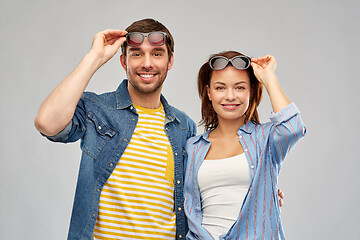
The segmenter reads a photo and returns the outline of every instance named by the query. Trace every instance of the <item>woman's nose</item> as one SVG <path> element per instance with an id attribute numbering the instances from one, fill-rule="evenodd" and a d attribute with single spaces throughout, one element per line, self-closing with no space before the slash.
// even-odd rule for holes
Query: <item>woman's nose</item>
<path id="1" fill-rule="evenodd" d="M 226 93 L 226 99 L 230 101 L 234 100 L 235 99 L 235 95 L 233 89 L 228 89 Z"/>

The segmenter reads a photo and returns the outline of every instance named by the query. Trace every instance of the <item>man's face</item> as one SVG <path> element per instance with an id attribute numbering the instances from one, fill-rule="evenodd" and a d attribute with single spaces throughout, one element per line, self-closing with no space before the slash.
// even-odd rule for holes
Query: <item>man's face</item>
<path id="1" fill-rule="evenodd" d="M 128 86 L 130 92 L 138 94 L 147 94 L 160 93 L 162 85 L 165 80 L 168 70 L 172 69 L 173 61 L 173 57 L 172 55 L 169 61 L 169 57 L 168 52 L 165 44 L 161 46 L 154 46 L 149 43 L 145 36 L 144 42 L 139 46 L 135 47 L 128 46 L 126 50 L 126 58 L 122 54 L 120 58 L 121 63 L 127 74 L 128 79 L 130 84 Z"/>

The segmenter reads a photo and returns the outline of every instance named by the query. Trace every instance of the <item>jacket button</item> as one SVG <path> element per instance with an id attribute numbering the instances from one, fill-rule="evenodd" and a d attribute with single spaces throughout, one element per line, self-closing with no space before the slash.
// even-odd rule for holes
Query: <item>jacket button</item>
<path id="1" fill-rule="evenodd" d="M 178 155 L 175 151 L 175 155 L 177 156 Z"/>
<path id="2" fill-rule="evenodd" d="M 127 139 L 124 139 L 124 142 L 127 142 Z"/>
<path id="3" fill-rule="evenodd" d="M 113 167 L 113 165 L 114 164 L 110 163 L 110 167 Z"/>
<path id="4" fill-rule="evenodd" d="M 97 216 L 94 214 L 93 214 L 92 213 L 93 217 Z"/>
<path id="5" fill-rule="evenodd" d="M 177 182 L 177 184 L 180 184 L 181 183 L 179 179 Z"/>
<path id="6" fill-rule="evenodd" d="M 179 238 L 182 238 L 182 235 L 179 235 Z"/>
<path id="7" fill-rule="evenodd" d="M 101 126 L 98 126 L 98 129 L 101 130 Z"/>
<path id="8" fill-rule="evenodd" d="M 251 165 L 252 170 L 254 167 L 254 165 Z"/>
<path id="9" fill-rule="evenodd" d="M 178 209 L 178 211 L 181 211 L 182 210 L 180 206 Z"/>

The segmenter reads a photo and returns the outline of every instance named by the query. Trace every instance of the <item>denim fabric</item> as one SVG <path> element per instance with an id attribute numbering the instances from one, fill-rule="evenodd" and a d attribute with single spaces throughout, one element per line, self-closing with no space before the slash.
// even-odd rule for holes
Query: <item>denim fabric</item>
<path id="1" fill-rule="evenodd" d="M 85 92 L 81 98 L 78 104 L 72 120 L 63 131 L 53 137 L 47 137 L 52 141 L 67 143 L 76 141 L 81 139 L 82 156 L 80 166 L 72 214 L 68 236 L 68 239 L 93 239 L 93 233 L 97 217 L 99 200 L 102 188 L 113 171 L 127 146 L 132 136 L 138 120 L 138 116 L 130 98 L 127 88 L 128 81 L 124 80 L 115 92 L 106 93 L 99 95 L 89 92 Z M 184 213 L 183 200 L 184 163 L 186 155 L 185 146 L 188 138 L 195 136 L 196 132 L 196 125 L 185 113 L 169 105 L 163 96 L 160 97 L 165 111 L 165 130 L 172 148 L 174 156 L 174 180 L 175 188 L 174 193 L 176 216 L 176 230 L 177 238 L 184 238 L 188 229 Z"/>
<path id="2" fill-rule="evenodd" d="M 284 159 L 287 154 L 306 133 L 306 129 L 300 117 L 299 111 L 293 102 L 279 112 L 274 115 L 270 118 L 271 122 L 263 124 L 256 124 L 249 122 L 241 127 L 238 131 L 239 141 L 243 148 L 249 164 L 249 168 L 251 175 L 251 182 L 246 196 L 244 200 L 238 217 L 236 221 L 226 234 L 223 235 L 219 238 L 228 240 L 241 239 L 285 239 L 280 219 L 280 211 L 277 196 L 277 177 Z M 210 131 L 188 140 L 187 147 L 188 158 L 186 168 L 184 193 L 185 201 L 185 212 L 188 219 L 189 231 L 187 235 L 187 239 L 214 239 L 202 225 L 202 211 L 199 187 L 198 184 L 198 171 L 210 147 L 211 143 L 208 139 Z"/>

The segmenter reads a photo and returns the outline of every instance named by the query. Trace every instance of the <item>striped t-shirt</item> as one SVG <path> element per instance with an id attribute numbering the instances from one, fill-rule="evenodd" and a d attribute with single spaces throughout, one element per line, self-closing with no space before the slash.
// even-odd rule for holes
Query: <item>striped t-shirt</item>
<path id="1" fill-rule="evenodd" d="M 104 186 L 101 193 L 98 212 L 98 216 L 94 232 L 94 239 L 175 239 L 176 232 L 174 204 L 174 162 L 172 149 L 164 130 L 165 114 L 163 107 L 156 109 L 146 109 L 135 105 L 139 118 L 133 135 L 128 145 L 116 167 Z"/>

